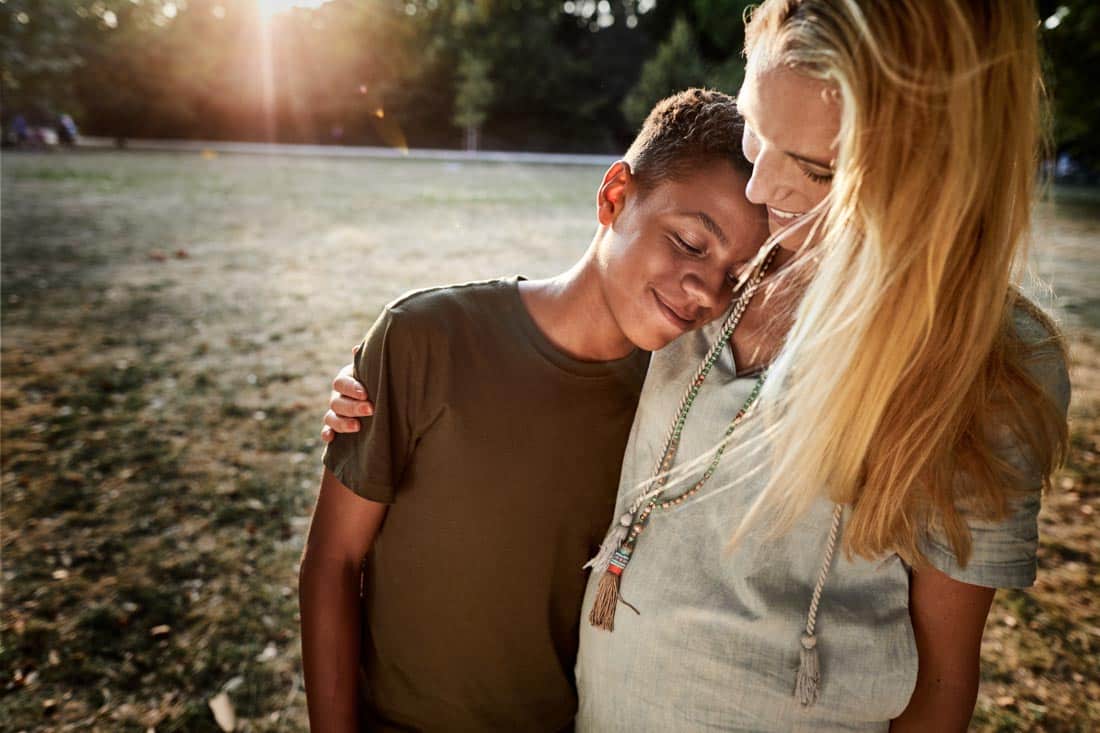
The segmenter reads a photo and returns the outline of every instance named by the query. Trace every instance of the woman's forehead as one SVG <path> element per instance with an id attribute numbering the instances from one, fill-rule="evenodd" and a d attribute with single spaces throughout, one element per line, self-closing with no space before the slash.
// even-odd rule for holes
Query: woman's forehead
<path id="1" fill-rule="evenodd" d="M 787 66 L 773 64 L 761 65 L 750 62 L 738 99 L 738 108 L 755 134 L 798 156 L 827 160 L 831 158 L 840 125 L 840 102 L 831 83 L 801 73 Z"/>

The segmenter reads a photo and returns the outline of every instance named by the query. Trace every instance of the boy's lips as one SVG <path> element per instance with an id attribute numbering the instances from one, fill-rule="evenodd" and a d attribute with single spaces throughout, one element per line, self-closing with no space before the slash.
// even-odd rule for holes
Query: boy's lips
<path id="1" fill-rule="evenodd" d="M 657 303 L 659 308 L 668 321 L 681 330 L 685 331 L 691 328 L 697 322 L 697 317 L 686 317 L 683 312 L 677 309 L 664 300 L 656 290 L 653 290 L 654 299 Z"/>

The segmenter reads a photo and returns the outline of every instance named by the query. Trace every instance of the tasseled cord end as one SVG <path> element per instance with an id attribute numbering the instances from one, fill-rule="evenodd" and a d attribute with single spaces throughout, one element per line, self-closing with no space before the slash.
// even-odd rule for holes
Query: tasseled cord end
<path id="1" fill-rule="evenodd" d="M 801 641 L 800 664 L 796 679 L 795 694 L 802 706 L 814 705 L 818 698 L 821 678 L 820 674 L 818 650 L 816 648 L 816 637 L 811 634 L 802 634 Z"/>
<path id="2" fill-rule="evenodd" d="M 600 579 L 592 608 L 589 615 L 589 621 L 594 627 L 610 631 L 614 631 L 614 621 L 617 607 L 620 602 L 632 609 L 635 613 L 639 613 L 638 609 L 621 598 L 620 590 L 620 578 L 630 560 L 630 553 L 620 549 L 615 551 L 609 564 Z"/>
<path id="3" fill-rule="evenodd" d="M 620 576 L 618 570 L 615 566 L 609 566 L 600 579 L 595 599 L 589 615 L 589 621 L 592 626 L 608 631 L 613 631 L 616 608 L 620 598 L 619 591 L 619 584 Z"/>

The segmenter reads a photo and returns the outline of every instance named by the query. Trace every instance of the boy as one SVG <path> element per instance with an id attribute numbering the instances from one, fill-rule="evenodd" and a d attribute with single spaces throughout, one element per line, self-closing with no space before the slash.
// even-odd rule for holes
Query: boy
<path id="1" fill-rule="evenodd" d="M 621 461 L 650 352 L 721 314 L 729 302 L 735 271 L 754 255 L 768 234 L 764 212 L 743 197 L 751 167 L 740 154 L 740 123 L 733 98 L 716 92 L 692 89 L 658 103 L 625 157 L 606 172 L 597 195 L 598 230 L 583 257 L 564 274 L 542 281 L 507 279 L 414 292 L 390 305 L 374 325 L 357 355 L 355 374 L 374 399 L 374 411 L 355 434 L 341 435 L 326 449 L 324 476 L 300 571 L 304 670 L 313 729 L 561 731 L 570 729 L 576 706 L 573 672 L 585 575 L 580 568 L 599 545 L 612 511 Z M 360 609 L 360 561 L 364 599 Z M 361 675 L 364 700 L 356 697 Z"/>

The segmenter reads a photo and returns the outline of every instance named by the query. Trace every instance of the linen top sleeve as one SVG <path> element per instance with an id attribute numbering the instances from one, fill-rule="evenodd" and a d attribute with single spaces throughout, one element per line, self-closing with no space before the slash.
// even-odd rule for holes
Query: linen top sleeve
<path id="1" fill-rule="evenodd" d="M 421 404 L 424 355 L 418 353 L 418 339 L 399 309 L 392 306 L 383 311 L 363 341 L 356 357 L 354 375 L 366 388 L 374 406 L 374 415 L 360 418 L 361 428 L 357 433 L 338 434 L 326 448 L 323 457 L 324 464 L 344 485 L 363 498 L 382 503 L 394 503 L 398 487 L 415 445 L 417 417 Z"/>
<path id="2" fill-rule="evenodd" d="M 1028 483 L 1028 491 L 1014 498 L 1008 517 L 998 522 L 973 518 L 967 519 L 972 541 L 972 553 L 966 565 L 962 566 L 942 532 L 934 531 L 925 537 L 921 548 L 932 565 L 954 579 L 974 585 L 996 588 L 1024 588 L 1034 584 L 1037 566 L 1038 526 L 1037 517 L 1040 509 L 1042 476 L 1041 471 L 1032 461 L 1027 448 L 1011 436 L 1006 429 L 997 442 L 996 451 L 998 456 L 1010 463 Z M 1064 417 L 1067 413 L 1070 396 L 1070 387 L 1067 368 L 1061 349 L 1055 344 L 1041 344 L 1051 336 L 1031 317 L 1017 315 L 1018 332 L 1027 343 L 1040 344 L 1027 364 L 1030 373 Z"/>

